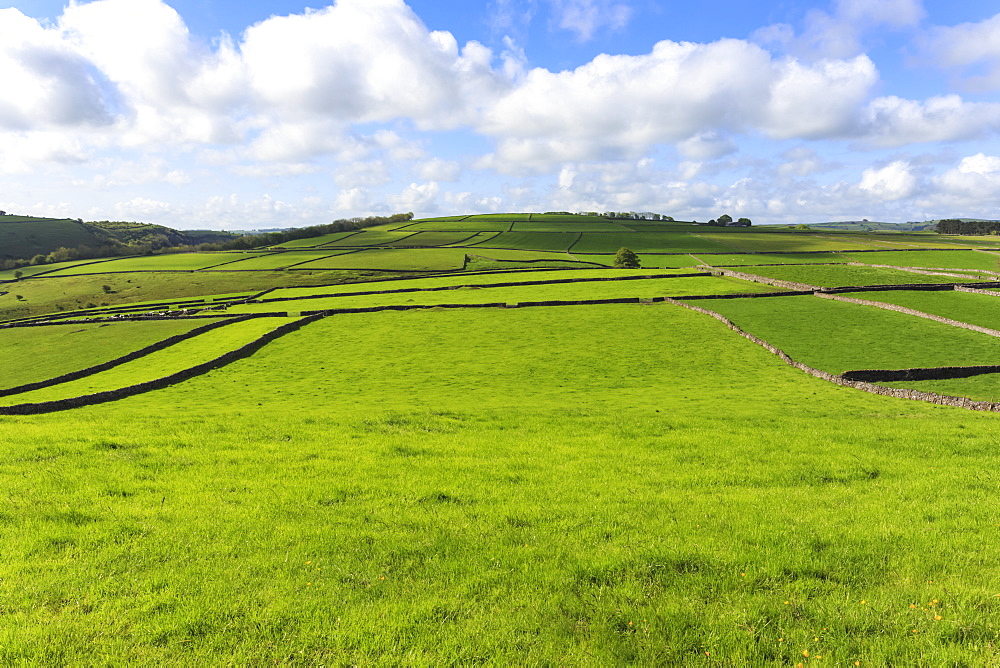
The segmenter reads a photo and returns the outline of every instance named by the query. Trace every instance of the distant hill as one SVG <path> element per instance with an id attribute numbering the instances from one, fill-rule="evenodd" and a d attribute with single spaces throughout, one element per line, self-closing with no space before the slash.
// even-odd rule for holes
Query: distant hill
<path id="1" fill-rule="evenodd" d="M 137 252 L 168 246 L 189 245 L 218 242 L 232 239 L 237 236 L 226 232 L 206 231 L 180 231 L 163 226 L 131 222 L 103 221 L 86 223 L 79 219 L 57 219 L 26 216 L 0 215 L 0 261 L 7 260 L 29 259 L 38 255 L 47 255 L 61 248 L 73 249 L 82 247 L 93 248 L 128 246 L 135 248 Z"/>

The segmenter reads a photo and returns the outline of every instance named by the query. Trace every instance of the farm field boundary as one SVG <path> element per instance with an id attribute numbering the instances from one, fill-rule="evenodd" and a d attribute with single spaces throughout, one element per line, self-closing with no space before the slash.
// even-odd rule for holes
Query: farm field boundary
<path id="1" fill-rule="evenodd" d="M 823 371 L 794 360 L 783 351 L 772 344 L 743 330 L 723 315 L 705 308 L 685 303 L 673 298 L 663 298 L 664 302 L 687 308 L 706 315 L 720 321 L 733 331 L 779 357 L 787 364 L 817 378 L 839 385 L 849 387 L 873 394 L 963 408 L 980 411 L 1000 412 L 1000 402 L 975 401 L 964 397 L 956 397 L 909 389 L 885 387 L 868 382 L 850 379 Z"/>
<path id="2" fill-rule="evenodd" d="M 322 314 L 303 317 L 293 322 L 282 325 L 250 342 L 240 347 L 201 364 L 180 371 L 161 378 L 122 388 L 64 399 L 45 402 L 22 404 L 0 407 L 0 415 L 27 415 L 53 412 L 108 402 L 163 388 L 208 372 L 249 356 L 270 342 L 322 318 Z"/>
<path id="3" fill-rule="evenodd" d="M 891 303 L 845 297 L 835 294 L 816 292 L 814 296 L 822 298 L 873 307 L 897 312 L 938 322 L 952 326 L 970 330 L 1000 338 L 1000 331 L 943 317 Z"/>
<path id="4" fill-rule="evenodd" d="M 237 316 L 198 327 L 184 333 L 172 336 L 135 351 L 100 364 L 40 381 L 0 390 L 0 397 L 9 396 L 47 387 L 75 380 L 107 370 L 133 360 L 138 359 L 186 340 L 227 325 L 246 320 L 248 316 Z"/>
<path id="5" fill-rule="evenodd" d="M 881 382 L 920 381 L 931 380 L 945 380 L 966 378 L 986 374 L 1000 373 L 1000 365 L 977 365 L 979 366 L 955 367 L 936 367 L 901 369 L 894 370 L 886 369 L 868 369 L 843 372 L 842 377 L 848 380 L 876 383 Z"/>

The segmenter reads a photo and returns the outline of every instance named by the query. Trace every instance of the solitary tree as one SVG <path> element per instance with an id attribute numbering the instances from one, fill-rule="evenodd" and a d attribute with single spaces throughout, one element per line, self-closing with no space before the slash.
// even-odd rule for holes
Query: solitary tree
<path id="1" fill-rule="evenodd" d="M 737 221 L 739 225 L 744 226 L 751 226 L 752 224 L 751 220 L 750 219 L 745 217 L 742 217 Z"/>
<path id="2" fill-rule="evenodd" d="M 732 217 L 727 214 L 719 215 L 718 222 L 720 225 L 727 225 L 733 221 Z"/>
<path id="3" fill-rule="evenodd" d="M 640 267 L 639 259 L 635 253 L 627 248 L 624 247 L 620 248 L 615 257 L 613 265 L 616 268 L 627 268 L 632 269 Z"/>

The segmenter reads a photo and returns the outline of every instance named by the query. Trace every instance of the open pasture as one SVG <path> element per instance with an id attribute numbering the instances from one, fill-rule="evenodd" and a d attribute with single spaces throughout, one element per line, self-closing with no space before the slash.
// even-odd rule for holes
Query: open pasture
<path id="1" fill-rule="evenodd" d="M 356 233 L 351 234 L 340 239 L 325 243 L 324 247 L 330 248 L 343 247 L 362 247 L 377 246 L 397 242 L 412 236 L 416 231 L 408 228 L 401 230 L 379 229 L 378 230 L 369 228 Z"/>
<path id="2" fill-rule="evenodd" d="M 976 332 L 892 311 L 805 295 L 759 299 L 702 300 L 692 303 L 722 314 L 744 330 L 773 344 L 797 361 L 834 374 L 863 369 L 901 369 L 905 368 L 997 364 L 1000 359 L 1000 339 Z"/>
<path id="3" fill-rule="evenodd" d="M 273 318 L 263 317 L 228 324 L 161 350 L 98 373 L 44 388 L 0 397 L 0 406 L 52 401 L 123 388 L 164 377 L 209 361 L 256 339 L 288 321 L 286 318 Z"/>
<path id="4" fill-rule="evenodd" d="M 43 416 L 0 418 L 0 481 L 17 504 L 5 507 L 0 531 L 5 547 L 0 655 L 6 663 L 206 663 L 224 656 L 233 663 L 489 663 L 794 665 L 805 656 L 833 664 L 974 664 L 992 657 L 989 641 L 998 633 L 1000 570 L 992 489 L 981 476 L 998 465 L 995 416 L 866 395 L 803 375 L 711 319 L 668 304 L 386 313 L 327 318 L 277 340 L 254 356 L 173 387 L 102 406 Z"/>
<path id="5" fill-rule="evenodd" d="M 1000 330 L 1000 295 L 996 296 L 954 291 L 922 291 L 893 290 L 848 294 L 843 296 L 899 305 L 905 307 L 962 322 Z"/>
<path id="6" fill-rule="evenodd" d="M 972 250 L 948 250 L 944 251 L 908 251 L 860 253 L 844 253 L 843 255 L 852 261 L 870 264 L 881 264 L 913 267 L 955 269 L 1000 271 L 1000 254 L 983 252 Z"/>
<path id="7" fill-rule="evenodd" d="M 360 234 L 356 231 L 348 231 L 344 232 L 337 232 L 319 236 L 293 240 L 286 242 L 274 247 L 280 249 L 291 249 L 314 248 L 330 243 L 341 241 L 353 235 Z"/>
<path id="8" fill-rule="evenodd" d="M 771 254 L 763 253 L 741 254 L 709 254 L 695 253 L 695 257 L 702 262 L 712 266 L 741 266 L 779 264 L 815 264 L 846 263 L 853 259 L 839 253 L 775 253 Z"/>
<path id="9" fill-rule="evenodd" d="M 477 238 L 479 233 L 457 231 L 455 232 L 419 232 L 398 241 L 390 242 L 382 245 L 387 246 L 396 246 L 409 247 L 418 246 L 435 247 L 453 245 L 464 245 L 470 242 L 482 241 L 482 239 Z"/>
<path id="10" fill-rule="evenodd" d="M 700 263 L 690 254 L 656 254 L 636 253 L 642 268 L 690 268 Z M 599 264 L 609 267 L 613 266 L 615 256 L 611 254 L 583 254 L 572 251 L 571 256 L 579 260 Z"/>
<path id="11" fill-rule="evenodd" d="M 452 271 L 461 269 L 464 265 L 466 249 L 436 248 L 432 249 L 365 249 L 354 252 L 337 255 L 304 263 L 296 266 L 296 270 L 359 269 L 371 269 L 389 271 Z"/>
<path id="12" fill-rule="evenodd" d="M 422 231 L 439 231 L 443 232 L 458 231 L 479 232 L 505 232 L 510 230 L 513 223 L 508 220 L 481 220 L 473 218 L 463 220 L 423 220 L 398 228 L 401 231 L 417 232 Z"/>
<path id="13" fill-rule="evenodd" d="M 699 252 L 724 252 L 729 249 L 724 245 L 701 237 L 686 233 L 672 234 L 649 232 L 627 232 L 622 234 L 600 233 L 583 233 L 579 241 L 572 246 L 571 252 L 584 254 L 615 253 L 622 247 L 626 247 L 639 254 L 646 252 L 684 253 Z"/>
<path id="14" fill-rule="evenodd" d="M 475 304 L 501 303 L 508 304 L 554 300 L 566 301 L 629 298 L 649 299 L 668 296 L 755 293 L 772 291 L 770 287 L 739 280 L 707 276 L 694 277 L 657 278 L 634 280 L 558 283 L 554 284 L 494 287 L 469 286 L 454 289 L 390 294 L 312 298 L 293 301 L 267 301 L 268 295 L 260 303 L 240 304 L 231 307 L 225 312 L 236 314 L 287 311 L 299 312 L 341 308 L 351 308 L 396 305 Z"/>
<path id="15" fill-rule="evenodd" d="M 344 249 L 335 250 L 331 249 L 318 249 L 314 250 L 288 251 L 278 251 L 270 253 L 247 255 L 242 259 L 219 268 L 231 271 L 254 271 L 282 269 L 307 262 L 337 255 L 348 251 Z"/>
<path id="16" fill-rule="evenodd" d="M 44 219 L 14 216 L 0 216 L 0 259 L 7 257 L 14 258 L 29 258 L 37 254 L 46 255 L 61 246 L 72 247 L 83 245 L 98 246 L 101 240 L 87 228 L 75 220 Z"/>
<path id="17" fill-rule="evenodd" d="M 124 323 L 74 324 L 0 329 L 0 390 L 41 381 L 101 364 L 175 335 L 184 333 L 206 323 L 195 320 L 171 320 L 167 321 L 144 321 Z"/>
<path id="18" fill-rule="evenodd" d="M 567 251 L 579 238 L 581 234 L 574 232 L 502 232 L 494 237 L 469 247 L 470 251 L 475 248 L 495 248 L 529 250 L 546 251 Z"/>
<path id="19" fill-rule="evenodd" d="M 830 266 L 826 265 L 808 266 L 759 266 L 745 272 L 777 279 L 798 282 L 824 287 L 879 285 L 896 285 L 926 283 L 951 283 L 974 282 L 993 279 L 976 277 L 970 274 L 969 277 L 932 275 L 887 268 L 854 266 Z"/>
<path id="20" fill-rule="evenodd" d="M 85 274 L 125 272 L 186 271 L 193 271 L 221 265 L 241 259 L 242 254 L 227 252 L 197 252 L 138 256 L 93 263 L 77 263 L 46 275 L 56 277 Z"/>
<path id="21" fill-rule="evenodd" d="M 740 231 L 716 232 L 710 227 L 706 227 L 697 233 L 702 238 L 718 242 L 732 249 L 751 252 L 783 251 L 788 252 L 819 251 L 837 251 L 863 249 L 873 248 L 866 235 L 837 233 L 821 234 L 814 232 L 796 232 L 781 230 Z"/>
<path id="22" fill-rule="evenodd" d="M 516 232 L 607 232 L 618 233 L 630 231 L 623 224 L 616 222 L 603 220 L 592 217 L 582 217 L 571 220 L 534 220 L 523 222 L 515 222 L 511 231 Z"/>

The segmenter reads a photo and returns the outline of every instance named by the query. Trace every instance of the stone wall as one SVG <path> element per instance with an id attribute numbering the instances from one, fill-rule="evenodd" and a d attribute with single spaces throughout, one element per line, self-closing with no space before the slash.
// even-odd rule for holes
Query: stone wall
<path id="1" fill-rule="evenodd" d="M 238 322 L 247 320 L 256 316 L 240 316 L 225 320 L 217 321 L 165 339 L 140 349 L 106 362 L 83 369 L 40 381 L 0 390 L 0 397 L 9 396 L 47 387 L 83 378 L 104 371 L 164 349 L 217 328 Z"/>
<path id="2" fill-rule="evenodd" d="M 0 407 L 0 415 L 21 415 L 47 413 L 97 404 L 121 399 L 154 390 L 161 389 L 250 356 L 266 344 L 284 335 L 294 331 L 323 317 L 322 314 L 303 318 L 279 327 L 251 342 L 209 361 L 164 377 L 128 387 L 60 400 Z"/>
<path id="3" fill-rule="evenodd" d="M 880 309 L 894 311 L 938 322 L 952 326 L 970 330 L 996 337 L 1000 337 L 1000 331 L 939 316 L 894 304 L 869 300 L 850 298 L 834 294 L 822 293 L 814 293 L 818 297 L 838 301 L 875 307 Z"/>
<path id="4" fill-rule="evenodd" d="M 879 395 L 914 400 L 975 410 L 1000 412 L 1000 403 L 977 401 L 962 397 L 956 397 L 909 389 L 885 387 L 862 381 L 852 380 L 820 370 L 795 361 L 780 349 L 765 341 L 744 331 L 719 313 L 668 298 L 664 301 L 713 317 L 741 336 L 748 339 L 779 357 L 786 363 L 810 375 L 832 383 Z"/>

